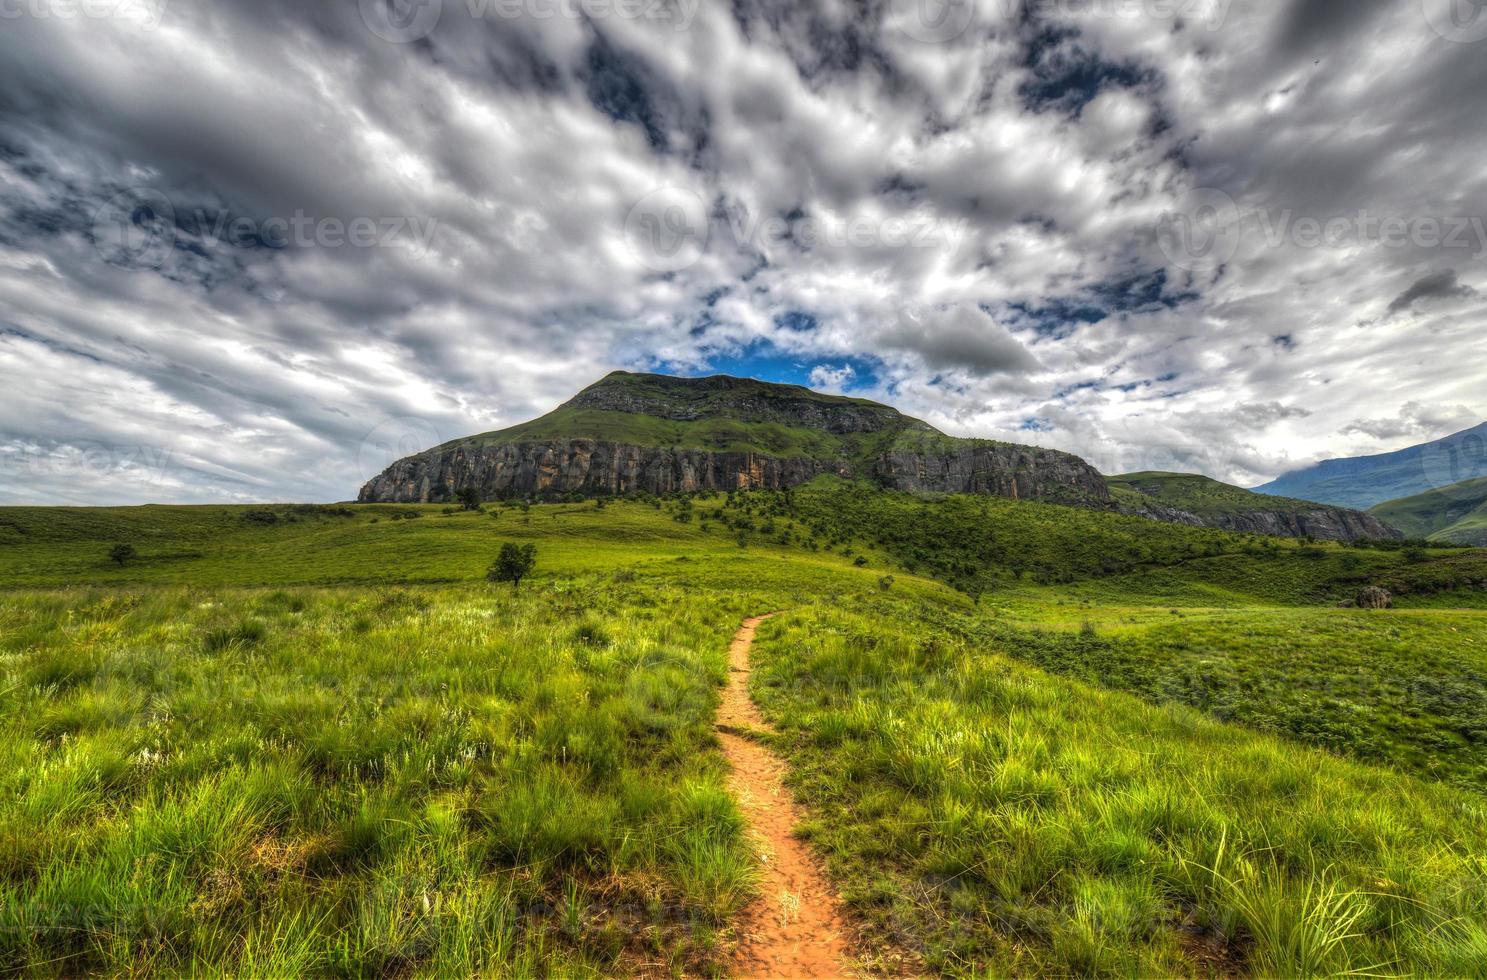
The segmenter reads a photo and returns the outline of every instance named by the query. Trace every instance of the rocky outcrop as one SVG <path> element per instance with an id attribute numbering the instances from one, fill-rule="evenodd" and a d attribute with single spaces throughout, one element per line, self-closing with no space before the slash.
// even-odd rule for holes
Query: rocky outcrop
<path id="1" fill-rule="evenodd" d="M 827 474 L 870 479 L 888 488 L 916 492 L 974 493 L 1108 507 L 1108 493 L 1102 477 L 1080 458 L 1059 452 L 996 444 L 967 444 L 966 448 L 942 453 L 895 451 L 882 454 L 857 467 L 844 460 L 775 457 L 754 453 L 672 449 L 587 440 L 571 440 L 503 444 L 458 443 L 399 461 L 362 488 L 360 502 L 448 502 L 462 489 L 474 487 L 487 499 L 533 495 L 618 495 L 643 491 L 657 494 L 738 489 L 788 489 Z"/>
<path id="2" fill-rule="evenodd" d="M 940 453 L 889 451 L 873 461 L 866 476 L 887 488 L 904 491 L 984 494 L 1017 499 L 1034 499 L 1100 505 L 1108 505 L 1109 493 L 1103 477 L 1081 458 L 1065 453 L 1007 444 L 967 443 L 965 447 Z"/>
<path id="3" fill-rule="evenodd" d="M 1401 540 L 1403 533 L 1367 513 L 1348 509 L 1320 506 L 1312 510 L 1289 512 L 1282 510 L 1226 513 L 1201 516 L 1189 512 L 1152 504 L 1130 512 L 1163 522 L 1271 536 L 1350 542 L 1357 540 Z"/>

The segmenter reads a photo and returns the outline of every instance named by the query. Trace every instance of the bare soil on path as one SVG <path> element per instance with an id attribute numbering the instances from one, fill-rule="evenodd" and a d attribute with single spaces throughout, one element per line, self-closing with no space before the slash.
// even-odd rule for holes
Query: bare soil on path
<path id="1" fill-rule="evenodd" d="M 847 968 L 846 914 L 842 903 L 826 877 L 821 862 L 793 832 L 802 815 L 785 785 L 786 764 L 763 744 L 745 734 L 750 730 L 771 731 L 748 694 L 749 655 L 757 627 L 769 616 L 745 620 L 730 648 L 730 675 L 717 720 L 718 733 L 731 768 L 730 787 L 750 827 L 763 870 L 759 899 L 745 910 L 741 924 L 741 941 L 734 967 L 737 977 L 755 978 L 846 978 L 854 975 Z"/>

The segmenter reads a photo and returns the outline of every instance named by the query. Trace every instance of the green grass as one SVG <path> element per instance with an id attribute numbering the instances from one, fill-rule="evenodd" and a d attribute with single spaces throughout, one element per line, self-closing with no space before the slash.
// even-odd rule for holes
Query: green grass
<path id="1" fill-rule="evenodd" d="M 1216 718 L 1455 784 L 1487 795 L 1487 619 L 1477 612 L 1402 610 L 1383 612 L 1335 609 L 1251 608 L 1240 610 L 1171 610 L 1070 605 L 1058 606 L 1031 598 L 1009 603 L 976 635 L 1030 664 L 1094 684 L 1132 692 L 1152 702 L 1186 704 Z"/>
<path id="2" fill-rule="evenodd" d="M 203 969 L 272 973 L 384 974 L 414 967 L 442 976 L 504 970 L 603 974 L 653 960 L 693 970 L 717 966 L 720 935 L 751 890 L 753 870 L 710 732 L 716 688 L 723 678 L 725 639 L 740 610 L 721 598 L 685 601 L 677 588 L 590 579 L 518 594 L 482 589 L 81 592 L 13 594 L 0 601 L 7 698 L 0 719 L 5 759 L 0 837 L 0 965 L 17 972 L 179 972 Z"/>
<path id="3" fill-rule="evenodd" d="M 856 604 L 800 610 L 765 625 L 757 649 L 754 687 L 796 768 L 798 788 L 817 815 L 810 832 L 874 934 L 909 942 L 935 972 L 967 974 L 1160 976 L 1199 973 L 1287 976 L 1354 973 L 1478 974 L 1487 962 L 1487 804 L 1482 799 L 1395 775 L 1207 719 L 1190 709 L 1151 706 L 1135 698 L 1056 679 L 1015 662 L 1018 651 L 979 638 L 974 619 L 949 615 L 928 626 L 907 607 Z"/>
<path id="4" fill-rule="evenodd" d="M 1487 556 L 1475 550 L 1390 551 L 1278 543 L 1048 505 L 964 498 L 921 500 L 829 480 L 794 492 L 445 513 L 437 506 L 0 508 L 0 971 L 18 974 L 536 976 L 727 973 L 738 911 L 753 890 L 753 864 L 710 726 L 731 634 L 744 616 L 785 609 L 760 632 L 756 687 L 813 815 L 810 834 L 865 923 L 872 959 L 904 951 L 939 971 L 966 975 L 1403 973 L 1480 976 L 1487 968 L 1487 869 L 1480 722 L 1487 614 L 1479 610 Z M 502 543 L 536 544 L 538 569 L 518 592 L 482 581 Z M 1334 606 L 1366 582 L 1390 583 L 1408 609 L 1373 614 Z M 107 558 L 114 543 L 134 544 L 140 558 L 120 566 Z M 969 589 L 980 603 L 905 566 Z"/>

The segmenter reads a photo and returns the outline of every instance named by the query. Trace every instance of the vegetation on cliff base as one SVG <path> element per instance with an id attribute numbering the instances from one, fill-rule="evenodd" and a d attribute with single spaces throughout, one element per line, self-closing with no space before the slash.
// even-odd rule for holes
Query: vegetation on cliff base
<path id="1" fill-rule="evenodd" d="M 1201 518 L 1262 511 L 1287 514 L 1296 514 L 1325 509 L 1326 505 L 1289 498 L 1263 495 L 1200 475 L 1159 472 L 1144 472 L 1105 477 L 1106 483 L 1119 504 L 1136 512 L 1150 505 L 1184 511 Z"/>

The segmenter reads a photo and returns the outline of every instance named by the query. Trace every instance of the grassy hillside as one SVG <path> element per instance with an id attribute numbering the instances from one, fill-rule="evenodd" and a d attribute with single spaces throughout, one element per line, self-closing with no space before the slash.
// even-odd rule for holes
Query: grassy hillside
<path id="1" fill-rule="evenodd" d="M 788 493 L 743 492 L 696 503 L 698 517 L 778 543 L 832 550 L 850 556 L 864 550 L 884 556 L 903 570 L 930 575 L 972 595 L 991 596 L 1029 584 L 1101 583 L 1103 593 L 1120 601 L 1240 605 L 1262 603 L 1338 604 L 1372 583 L 1387 586 L 1403 604 L 1425 603 L 1446 592 L 1455 603 L 1487 607 L 1487 595 L 1476 587 L 1487 578 L 1487 553 L 1457 549 L 1409 549 L 1393 543 L 1369 543 L 1369 547 L 1317 544 L 1161 523 L 1139 517 L 980 496 L 952 495 L 933 498 L 881 491 L 865 483 L 825 477 Z"/>
<path id="2" fill-rule="evenodd" d="M 1372 508 L 1371 513 L 1399 528 L 1412 537 L 1479 546 L 1487 545 L 1487 476 L 1439 488 L 1411 497 L 1387 502 Z"/>
<path id="3" fill-rule="evenodd" d="M 959 444 L 975 444 L 911 425 L 912 419 L 880 432 L 835 434 L 824 430 L 769 421 L 756 421 L 725 417 L 709 417 L 692 420 L 673 420 L 646 414 L 564 406 L 534 421 L 449 444 L 501 445 L 519 442 L 582 439 L 678 449 L 718 452 L 750 452 L 779 457 L 836 458 L 854 462 L 892 450 L 913 451 L 945 451 Z"/>
<path id="4" fill-rule="evenodd" d="M 657 447 L 718 452 L 751 452 L 774 456 L 837 459 L 856 462 L 893 449 L 939 452 L 968 441 L 956 440 L 888 406 L 867 400 L 822 394 L 803 387 L 724 377 L 697 379 L 614 372 L 546 416 L 507 429 L 463 439 L 451 444 L 500 445 L 528 441 L 587 439 Z M 851 426 L 802 423 L 814 412 L 827 419 L 845 415 L 857 421 Z"/>
<path id="5" fill-rule="evenodd" d="M 1439 440 L 1391 453 L 1362 457 L 1328 460 L 1311 467 L 1286 474 L 1269 484 L 1256 488 L 1259 493 L 1285 496 L 1365 510 L 1385 502 L 1415 495 L 1436 488 L 1487 475 L 1487 422 Z"/>
<path id="6" fill-rule="evenodd" d="M 1225 515 L 1263 510 L 1284 513 L 1299 513 L 1316 509 L 1316 504 L 1306 501 L 1263 495 L 1199 475 L 1158 472 L 1144 472 L 1106 477 L 1107 484 L 1118 503 L 1136 511 L 1149 504 L 1184 511 L 1200 517 Z"/>
<path id="7" fill-rule="evenodd" d="M 1483 783 L 1487 613 L 1466 609 L 1487 581 L 1487 552 L 1304 547 L 1043 505 L 968 497 L 926 501 L 830 480 L 786 494 L 521 507 L 448 515 L 440 507 L 0 509 L 0 809 L 0 968 L 17 974 L 706 975 L 726 972 L 738 912 L 754 889 L 753 861 L 710 726 L 731 633 L 743 616 L 782 610 L 760 633 L 754 685 L 813 817 L 809 832 L 862 923 L 864 959 L 960 975 L 1408 973 L 1476 976 L 1487 970 L 1487 783 Z M 485 583 L 484 570 L 506 542 L 536 545 L 538 570 L 518 591 Z M 1334 608 L 1335 598 L 1368 581 L 1391 582 L 1422 608 L 1377 612 Z M 983 589 L 979 602 L 904 567 Z M 140 555 L 120 566 L 106 556 L 121 541 Z"/>

